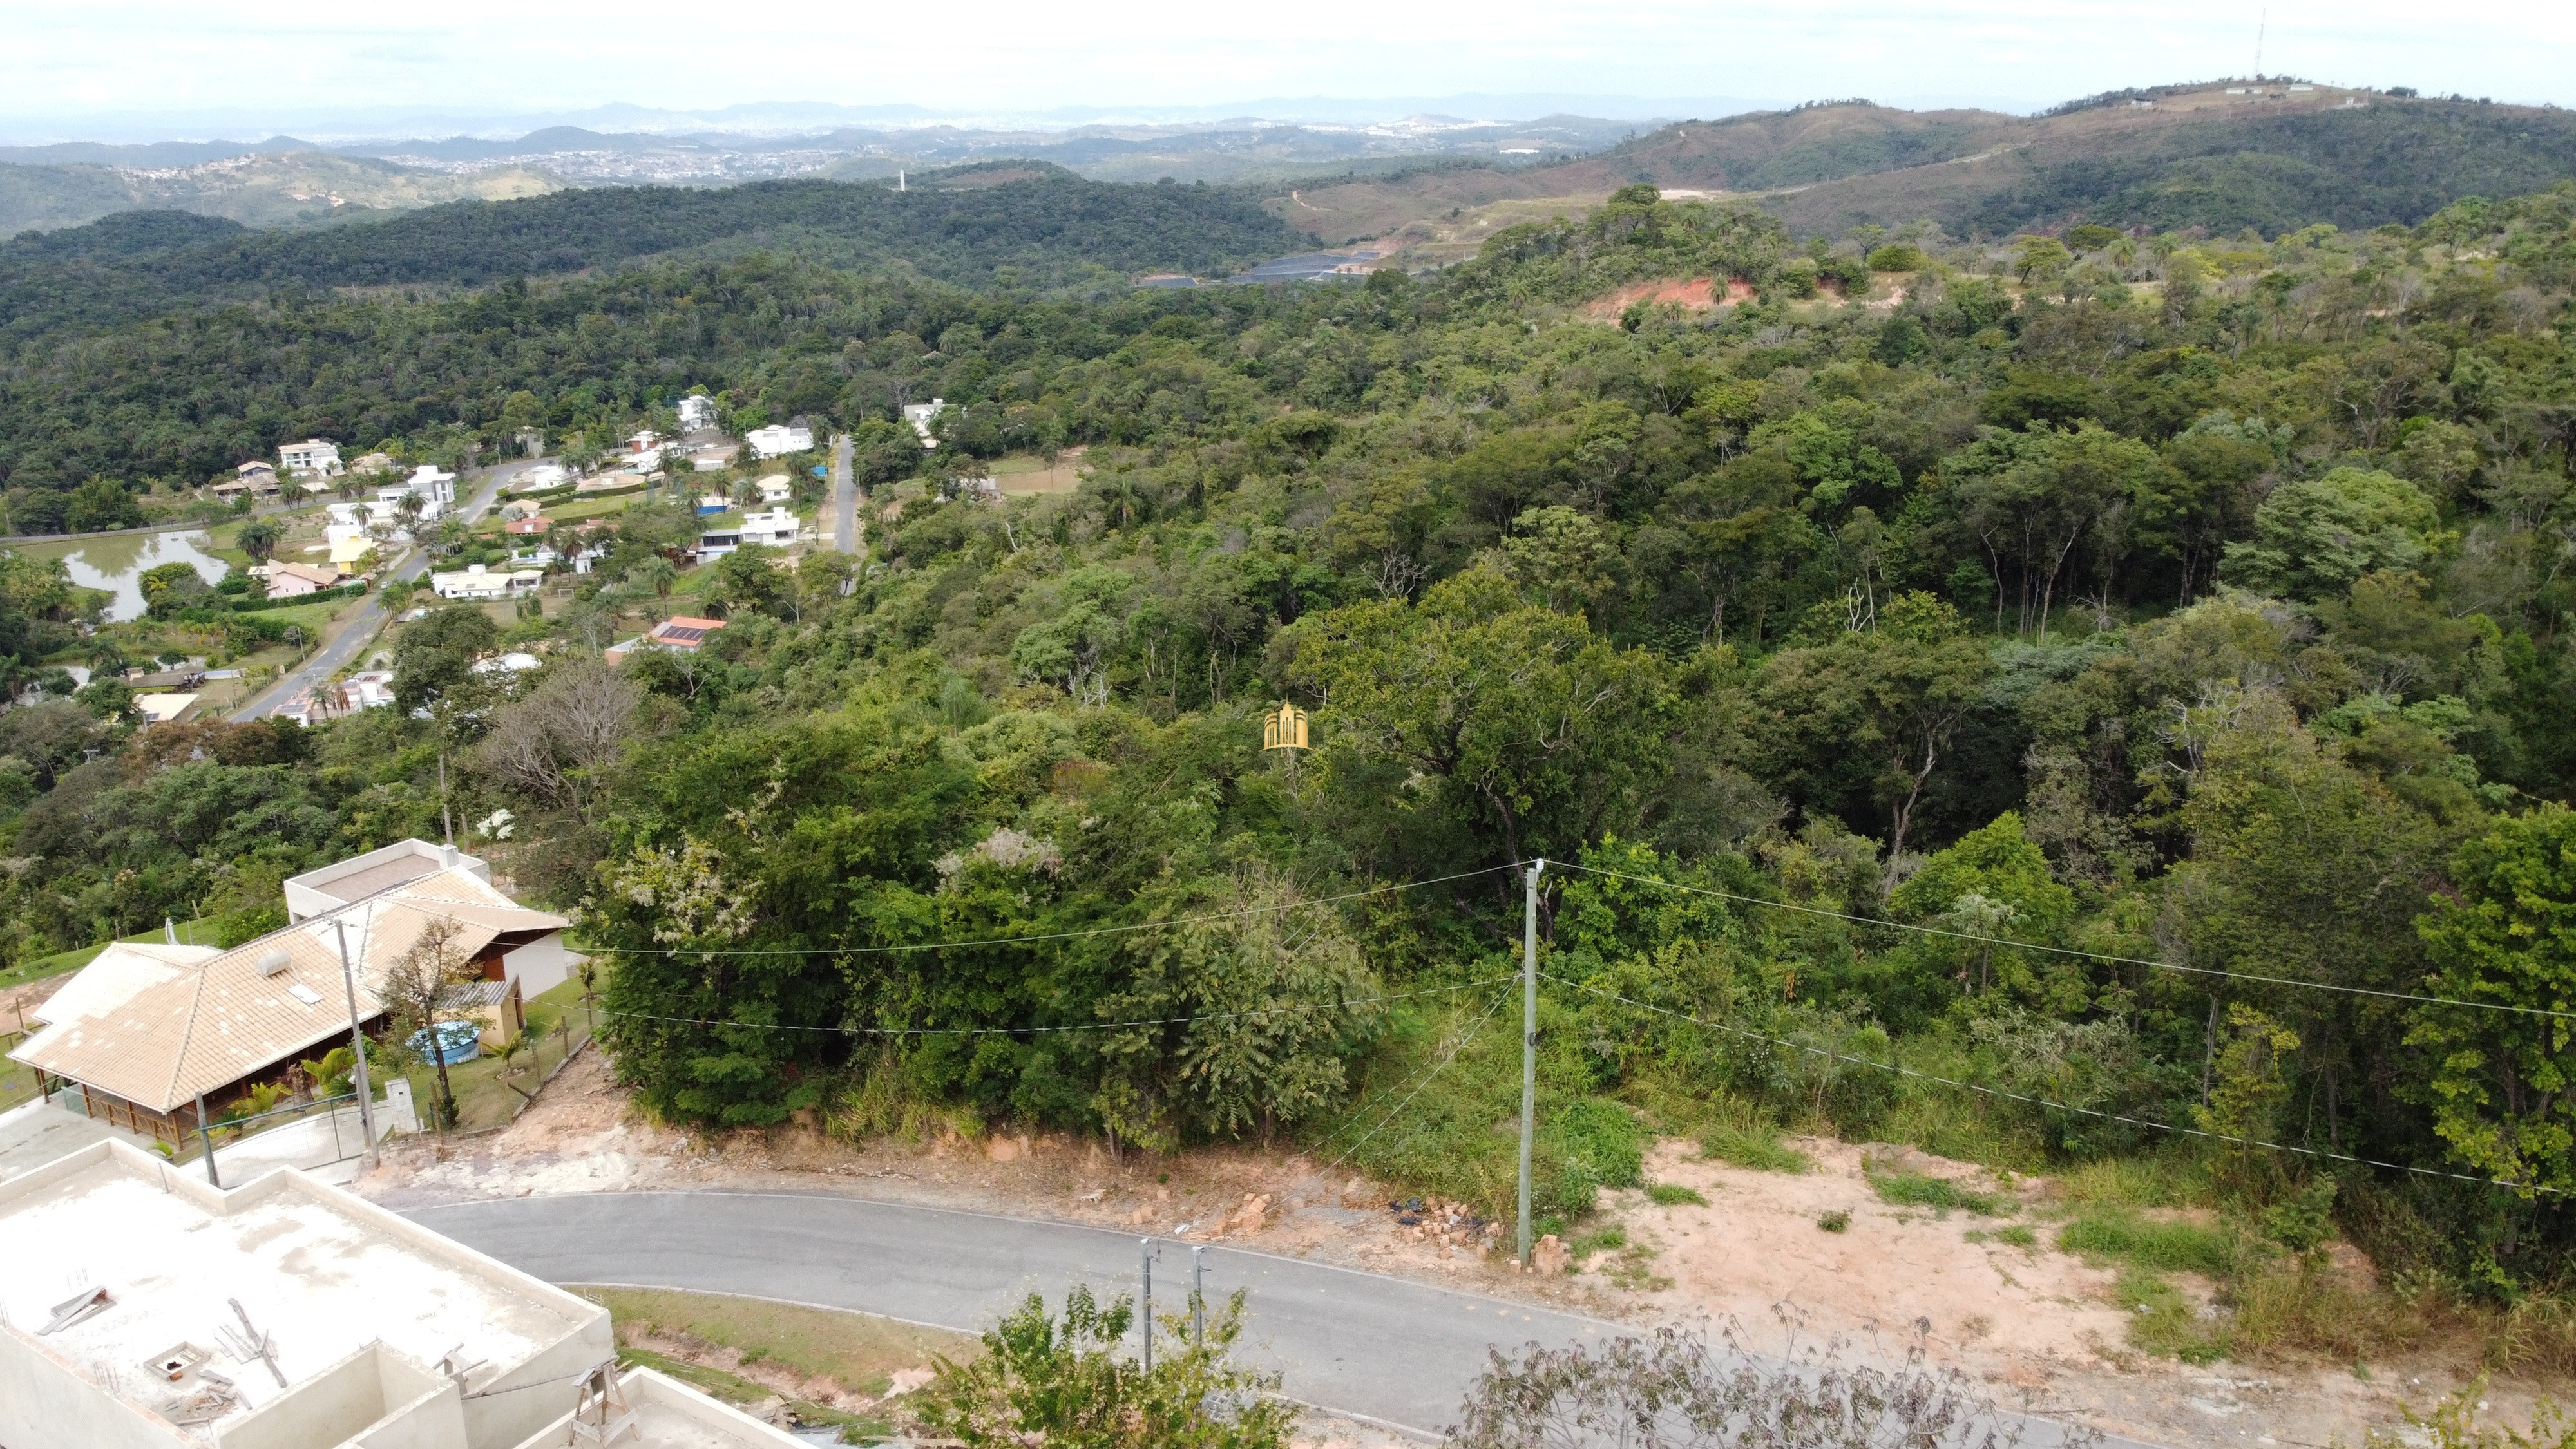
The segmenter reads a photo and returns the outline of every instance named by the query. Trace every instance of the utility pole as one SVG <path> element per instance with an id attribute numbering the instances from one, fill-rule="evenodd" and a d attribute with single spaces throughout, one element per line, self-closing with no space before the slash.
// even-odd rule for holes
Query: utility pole
<path id="1" fill-rule="evenodd" d="M 353 1055 L 353 1083 L 357 1094 L 365 1144 L 364 1163 L 371 1171 L 378 1163 L 377 1138 L 373 1123 L 371 1091 L 366 1058 L 366 1045 L 354 992 L 354 970 L 345 936 L 345 920 L 335 917 L 333 922 L 342 966 L 351 1030 L 350 1044 Z"/>
<path id="2" fill-rule="evenodd" d="M 1520 1264 L 1526 1271 L 1532 1258 L 1532 1166 L 1535 1102 L 1537 970 L 1536 965 L 1538 883 L 1546 864 L 1543 858 L 1536 861 L 1525 877 L 1524 1036 L 1523 1084 L 1518 1169 L 1518 1239 Z"/>
<path id="3" fill-rule="evenodd" d="M 1153 1329 L 1151 1271 L 1153 1256 L 1153 1246 L 1151 1238 L 1140 1238 L 1142 1301 L 1141 1323 L 1143 1342 L 1143 1370 L 1149 1376 L 1152 1369 Z"/>
<path id="4" fill-rule="evenodd" d="M 210 1185 L 220 1189 L 221 1185 L 215 1160 L 204 1097 L 201 1092 L 195 1095 L 196 1125 L 201 1144 L 201 1156 Z"/>

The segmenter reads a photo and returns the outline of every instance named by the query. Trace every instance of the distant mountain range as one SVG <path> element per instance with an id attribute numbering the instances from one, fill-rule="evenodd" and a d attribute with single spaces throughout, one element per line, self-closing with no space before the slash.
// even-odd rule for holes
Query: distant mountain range
<path id="1" fill-rule="evenodd" d="M 1299 231 L 1327 243 L 1388 238 L 1415 264 L 1463 258 L 1502 226 L 1593 206 L 1618 186 L 1645 181 L 1685 197 L 1746 200 L 1780 215 L 1800 236 L 1839 236 L 1856 225 L 1934 221 L 1956 235 L 1999 235 L 2084 221 L 2156 230 L 2281 231 L 2324 221 L 2346 229 L 2417 221 L 2459 197 L 2524 195 L 2576 177 L 2576 113 L 2273 81 L 2141 89 L 2071 104 L 2034 118 L 1977 110 L 1910 111 L 1853 101 L 1677 124 L 1567 162 L 1522 167 L 1457 167 L 1285 191 L 1270 208 Z"/>
<path id="2" fill-rule="evenodd" d="M 1562 114 L 1508 123 L 1423 114 L 1373 126 L 1324 126 L 1241 119 L 1219 123 L 990 130 L 943 125 L 780 134 L 616 132 L 560 124 L 507 139 L 468 136 L 324 146 L 285 135 L 252 142 L 65 143 L 0 149 L 0 234 L 76 225 L 116 211 L 173 208 L 264 226 L 318 225 L 451 200 L 533 195 L 564 187 L 649 184 L 718 185 L 795 176 L 865 180 L 989 159 L 1042 159 L 1096 180 L 1255 183 L 1398 170 L 1451 159 L 1497 165 L 1526 164 L 1599 150 L 1637 132 L 1632 122 Z"/>
<path id="3" fill-rule="evenodd" d="M 1631 121 L 1569 111 L 1504 122 L 1423 110 L 1366 126 L 1273 119 L 1005 128 L 898 124 L 920 108 L 784 104 L 693 114 L 613 107 L 619 120 L 733 125 L 687 132 L 553 125 L 512 137 L 463 135 L 325 146 L 285 135 L 254 142 L 69 143 L 0 149 L 0 235 L 72 226 L 119 211 L 177 209 L 263 227 L 310 227 L 460 200 L 504 200 L 571 188 L 644 185 L 717 186 L 791 177 L 867 182 L 1002 159 L 1047 161 L 1095 182 L 1176 180 L 1258 188 L 1272 214 L 1309 239 L 1334 244 L 1384 238 L 1415 265 L 1465 257 L 1501 226 L 1592 206 L 1617 186 L 1644 180 L 1681 194 L 1752 199 L 1805 235 L 1837 235 L 1857 224 L 1932 220 L 1958 234 L 1997 234 L 2088 219 L 2126 226 L 2277 231 L 2322 220 L 2347 227 L 2413 221 L 2463 194 L 2516 195 L 2576 177 L 2576 116 L 2562 111 L 2275 81 L 2146 88 L 2021 116 L 1980 109 L 1908 110 L 1862 102 L 1825 103 L 1641 128 Z M 759 128 L 865 111 L 879 124 L 762 132 Z"/>

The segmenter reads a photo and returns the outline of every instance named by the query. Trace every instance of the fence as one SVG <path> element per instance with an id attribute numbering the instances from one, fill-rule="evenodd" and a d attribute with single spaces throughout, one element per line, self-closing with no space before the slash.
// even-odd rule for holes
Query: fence
<path id="1" fill-rule="evenodd" d="M 291 1104 L 252 1115 L 200 1124 L 198 1131 L 199 1157 L 211 1182 L 223 1186 L 223 1170 L 229 1165 L 237 1182 L 282 1165 L 310 1169 L 344 1162 L 365 1152 L 367 1145 L 362 1115 L 357 1109 L 357 1092 Z M 374 1104 L 378 1137 L 390 1127 L 390 1106 L 380 1097 Z"/>

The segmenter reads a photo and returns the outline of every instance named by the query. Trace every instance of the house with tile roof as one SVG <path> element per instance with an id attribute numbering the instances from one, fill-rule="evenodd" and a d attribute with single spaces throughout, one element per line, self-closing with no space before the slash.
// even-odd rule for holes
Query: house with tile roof
<path id="1" fill-rule="evenodd" d="M 160 947 L 138 962 L 131 949 L 104 954 L 65 986 L 72 1003 L 9 1056 L 71 1087 L 89 1115 L 178 1144 L 259 1084 L 294 1081 L 300 1061 L 323 1054 L 349 1033 L 353 989 L 357 1016 L 371 1034 L 384 1030 L 390 1013 L 377 992 L 387 969 L 437 921 L 454 922 L 452 948 L 471 960 L 481 979 L 467 1014 L 479 1016 L 485 1037 L 502 1044 L 524 1029 L 524 999 L 563 981 L 578 958 L 563 945 L 564 917 L 522 907 L 490 883 L 488 865 L 445 848 L 409 841 L 297 878 L 289 894 L 290 925 L 230 949 L 191 958 Z M 344 939 L 354 981 L 344 981 L 341 951 Z"/>

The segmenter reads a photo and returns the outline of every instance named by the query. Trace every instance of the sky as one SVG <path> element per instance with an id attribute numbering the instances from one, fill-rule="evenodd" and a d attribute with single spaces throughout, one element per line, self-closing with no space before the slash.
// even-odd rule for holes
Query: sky
<path id="1" fill-rule="evenodd" d="M 616 6 L 540 0 L 439 0 L 353 5 L 344 0 L 116 0 L 4 0 L 8 44 L 0 47 L 0 128 L 16 139 L 136 139 L 270 127 L 392 124 L 393 118 L 558 115 L 617 102 L 695 111 L 753 102 L 912 103 L 954 116 L 1000 117 L 1082 106 L 1134 111 L 1318 97 L 1352 102 L 1356 120 L 1379 98 L 1557 95 L 1724 100 L 1747 106 L 1855 96 L 1906 106 L 1971 103 L 2024 111 L 2104 89 L 2253 73 L 2260 25 L 2263 71 L 2323 81 L 2576 106 L 2576 4 L 2505 0 L 2457 13 L 2406 0 L 2285 0 L 2278 4 L 2116 0 L 1808 0 L 1796 5 L 1711 4 L 1706 0 L 1418 0 L 1391 8 L 1184 4 L 1169 0 L 945 0 L 939 4 L 777 0 L 746 13 L 693 0 L 621 0 Z"/>

